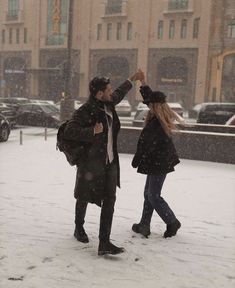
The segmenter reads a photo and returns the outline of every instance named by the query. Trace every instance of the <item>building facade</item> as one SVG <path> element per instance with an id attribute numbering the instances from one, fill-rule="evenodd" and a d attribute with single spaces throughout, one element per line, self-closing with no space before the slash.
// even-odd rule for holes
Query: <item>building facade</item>
<path id="1" fill-rule="evenodd" d="M 75 0 L 73 9 L 72 58 L 72 92 L 74 97 L 84 99 L 88 97 L 88 84 L 91 78 L 98 74 L 110 77 L 114 88 L 140 67 L 146 72 L 147 81 L 153 89 L 157 89 L 166 93 L 170 102 L 179 102 L 187 109 L 191 108 L 194 104 L 209 101 L 235 101 L 235 1 L 230 0 L 83 0 Z M 64 89 L 64 67 L 67 55 L 68 19 L 69 0 L 0 0 L 0 96 L 25 97 L 58 101 L 62 96 Z M 133 108 L 141 99 L 137 85 L 128 95 Z"/>

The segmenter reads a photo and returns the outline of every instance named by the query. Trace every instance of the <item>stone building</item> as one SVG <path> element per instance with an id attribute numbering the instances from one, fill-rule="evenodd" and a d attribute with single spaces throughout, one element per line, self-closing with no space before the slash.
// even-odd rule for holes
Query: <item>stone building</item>
<path id="1" fill-rule="evenodd" d="M 206 101 L 235 101 L 234 91 L 235 75 L 235 0 L 79 0 L 74 0 L 73 14 L 72 75 L 72 92 L 75 98 L 85 99 L 88 94 L 88 84 L 91 78 L 96 75 L 102 75 L 110 77 L 114 88 L 140 66 L 146 73 L 148 82 L 152 88 L 164 91 L 168 96 L 169 102 L 178 101 L 187 109 L 191 108 L 194 104 Z M 64 82 L 63 69 L 66 62 L 67 49 L 68 12 L 69 0 L 0 0 L 0 96 L 39 98 L 58 101 L 64 90 Z M 128 95 L 133 108 L 141 98 L 137 86 Z"/>

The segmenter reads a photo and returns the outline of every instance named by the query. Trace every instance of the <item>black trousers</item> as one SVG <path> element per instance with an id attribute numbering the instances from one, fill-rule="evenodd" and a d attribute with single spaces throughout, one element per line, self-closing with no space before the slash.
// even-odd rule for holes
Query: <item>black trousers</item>
<path id="1" fill-rule="evenodd" d="M 100 218 L 99 239 L 101 241 L 109 241 L 110 237 L 113 217 L 115 201 L 116 201 L 116 197 L 117 175 L 117 165 L 113 162 L 106 165 L 105 176 L 105 189 L 104 198 L 102 202 Z M 75 209 L 75 223 L 77 227 L 84 225 L 85 220 L 85 216 L 88 202 L 77 199 Z"/>

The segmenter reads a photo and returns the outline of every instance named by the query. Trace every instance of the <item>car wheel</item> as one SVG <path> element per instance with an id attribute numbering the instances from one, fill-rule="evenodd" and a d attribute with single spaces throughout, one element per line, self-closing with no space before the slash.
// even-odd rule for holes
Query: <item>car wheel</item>
<path id="1" fill-rule="evenodd" d="M 1 127 L 0 132 L 0 142 L 4 142 L 8 140 L 9 134 L 9 128 L 5 125 Z"/>

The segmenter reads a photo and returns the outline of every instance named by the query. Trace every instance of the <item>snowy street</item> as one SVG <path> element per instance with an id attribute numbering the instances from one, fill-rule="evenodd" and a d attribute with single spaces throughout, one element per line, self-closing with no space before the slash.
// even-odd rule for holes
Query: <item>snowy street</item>
<path id="1" fill-rule="evenodd" d="M 138 174 L 131 166 L 132 155 L 120 154 L 121 170 L 121 189 L 117 189 L 117 196 L 111 238 L 114 244 L 125 248 L 125 253 L 118 256 L 97 256 L 100 208 L 94 205 L 89 205 L 86 218 L 85 228 L 90 240 L 89 244 L 82 244 L 73 237 L 75 200 L 73 194 L 76 170 L 67 163 L 63 154 L 56 150 L 56 133 L 50 131 L 45 142 L 42 128 L 24 129 L 23 145 L 19 145 L 19 130 L 12 130 L 9 140 L 0 144 L 0 287 L 5 288 L 17 287 L 30 288 L 99 288 L 118 288 L 122 287 L 133 288 L 230 288 L 235 287 L 235 165 L 187 160 L 182 159 L 175 172 L 167 175 L 162 194 L 183 225 L 176 236 L 165 240 L 162 236 L 166 226 L 155 212 L 152 220 L 150 238 L 146 239 L 131 231 L 132 224 L 139 222 L 142 210 L 145 175 Z"/>

